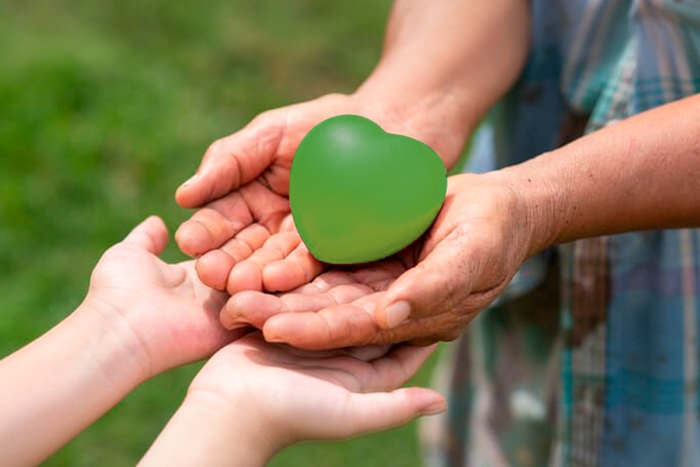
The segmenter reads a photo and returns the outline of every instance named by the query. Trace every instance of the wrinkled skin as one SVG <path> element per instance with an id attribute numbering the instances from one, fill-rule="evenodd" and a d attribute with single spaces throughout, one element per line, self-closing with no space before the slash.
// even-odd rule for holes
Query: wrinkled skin
<path id="1" fill-rule="evenodd" d="M 318 262 L 300 244 L 299 236 L 292 231 L 272 236 L 264 246 L 236 268 L 262 271 L 265 287 L 235 293 L 222 311 L 221 322 L 230 329 L 249 324 L 262 329 L 266 339 L 309 349 L 321 349 L 409 341 L 421 344 L 458 338 L 471 319 L 503 290 L 528 254 L 529 242 L 526 210 L 516 193 L 489 176 L 467 174 L 450 178 L 445 203 L 433 226 L 425 236 L 401 252 L 382 261 L 348 267 L 329 266 Z M 403 323 L 394 323 L 387 317 L 386 306 L 401 301 L 409 302 L 411 314 Z M 265 293 L 263 289 L 281 291 L 275 294 Z M 290 252 L 282 259 L 278 258 L 285 252 Z"/>

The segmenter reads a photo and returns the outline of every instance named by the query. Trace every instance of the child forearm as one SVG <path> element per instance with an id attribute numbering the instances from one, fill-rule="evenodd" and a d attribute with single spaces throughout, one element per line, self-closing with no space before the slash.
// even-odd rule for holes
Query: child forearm
<path id="1" fill-rule="evenodd" d="M 188 396 L 160 434 L 140 463 L 140 467 L 151 466 L 174 465 L 193 466 L 206 465 L 211 467 L 238 466 L 264 466 L 277 450 L 266 441 L 265 432 L 257 422 L 238 410 L 235 415 L 231 413 L 233 406 L 219 399 Z M 241 410 L 249 402 L 241 399 Z"/>
<path id="2" fill-rule="evenodd" d="M 0 361 L 0 465 L 36 465 L 56 451 L 112 407 L 145 378 L 146 369 L 139 366 L 139 358 L 120 335 L 119 329 L 109 328 L 98 314 L 79 307 L 74 313 L 38 339 Z"/>

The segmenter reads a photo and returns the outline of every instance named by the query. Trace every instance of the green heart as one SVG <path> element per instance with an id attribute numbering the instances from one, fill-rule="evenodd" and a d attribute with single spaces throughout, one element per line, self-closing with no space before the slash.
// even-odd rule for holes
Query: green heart
<path id="1" fill-rule="evenodd" d="M 415 241 L 430 226 L 440 209 L 445 198 L 447 183 L 446 170 L 439 156 L 427 145 L 409 137 L 387 133 L 371 120 L 355 115 L 339 115 L 319 123 L 304 137 L 297 150 L 291 167 L 290 180 L 290 201 L 294 222 L 302 239 L 314 257 L 321 261 L 334 264 L 352 264 L 373 261 L 392 255 Z"/>

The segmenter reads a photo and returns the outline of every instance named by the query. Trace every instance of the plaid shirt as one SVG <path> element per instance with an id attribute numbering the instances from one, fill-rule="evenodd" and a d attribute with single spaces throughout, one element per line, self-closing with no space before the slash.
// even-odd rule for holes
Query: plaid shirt
<path id="1" fill-rule="evenodd" d="M 584 240 L 565 245 L 528 261 L 496 304 L 477 319 L 463 338 L 445 348 L 435 382 L 449 396 L 450 408 L 444 417 L 426 419 L 421 426 L 427 465 L 528 466 L 700 466 L 700 405 L 698 327 L 700 316 L 700 231 L 684 229 L 633 233 Z M 560 145 L 577 135 L 576 128 L 588 133 L 645 110 L 696 93 L 700 85 L 700 0 L 532 0 L 532 46 L 526 70 L 510 94 L 494 109 L 488 122 L 475 138 L 469 170 L 480 171 L 520 162 Z"/>

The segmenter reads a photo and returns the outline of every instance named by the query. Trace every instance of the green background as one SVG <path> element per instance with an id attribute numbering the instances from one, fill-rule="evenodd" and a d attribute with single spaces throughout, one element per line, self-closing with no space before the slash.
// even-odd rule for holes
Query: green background
<path id="1" fill-rule="evenodd" d="M 164 0 L 130 0 L 91 2 L 72 0 L 0 1 L 0 314 L 0 355 L 7 354 L 43 332 L 70 312 L 82 300 L 91 269 L 104 249 L 120 239 L 134 225 L 151 213 L 162 215 L 172 230 L 189 215 L 172 201 L 175 188 L 193 172 L 209 142 L 237 130 L 259 112 L 331 92 L 351 92 L 369 72 L 379 56 L 383 29 L 390 6 L 389 0 L 207 0 L 196 2 L 168 2 Z M 50 466 L 131 465 L 137 461 L 180 401 L 197 364 L 151 380 L 45 464 Z M 420 465 L 414 423 L 394 431 L 339 443 L 311 443 L 286 450 L 272 465 L 371 466 Z M 164 255 L 169 261 L 183 258 L 172 244 Z M 425 383 L 430 365 L 417 378 Z"/>

